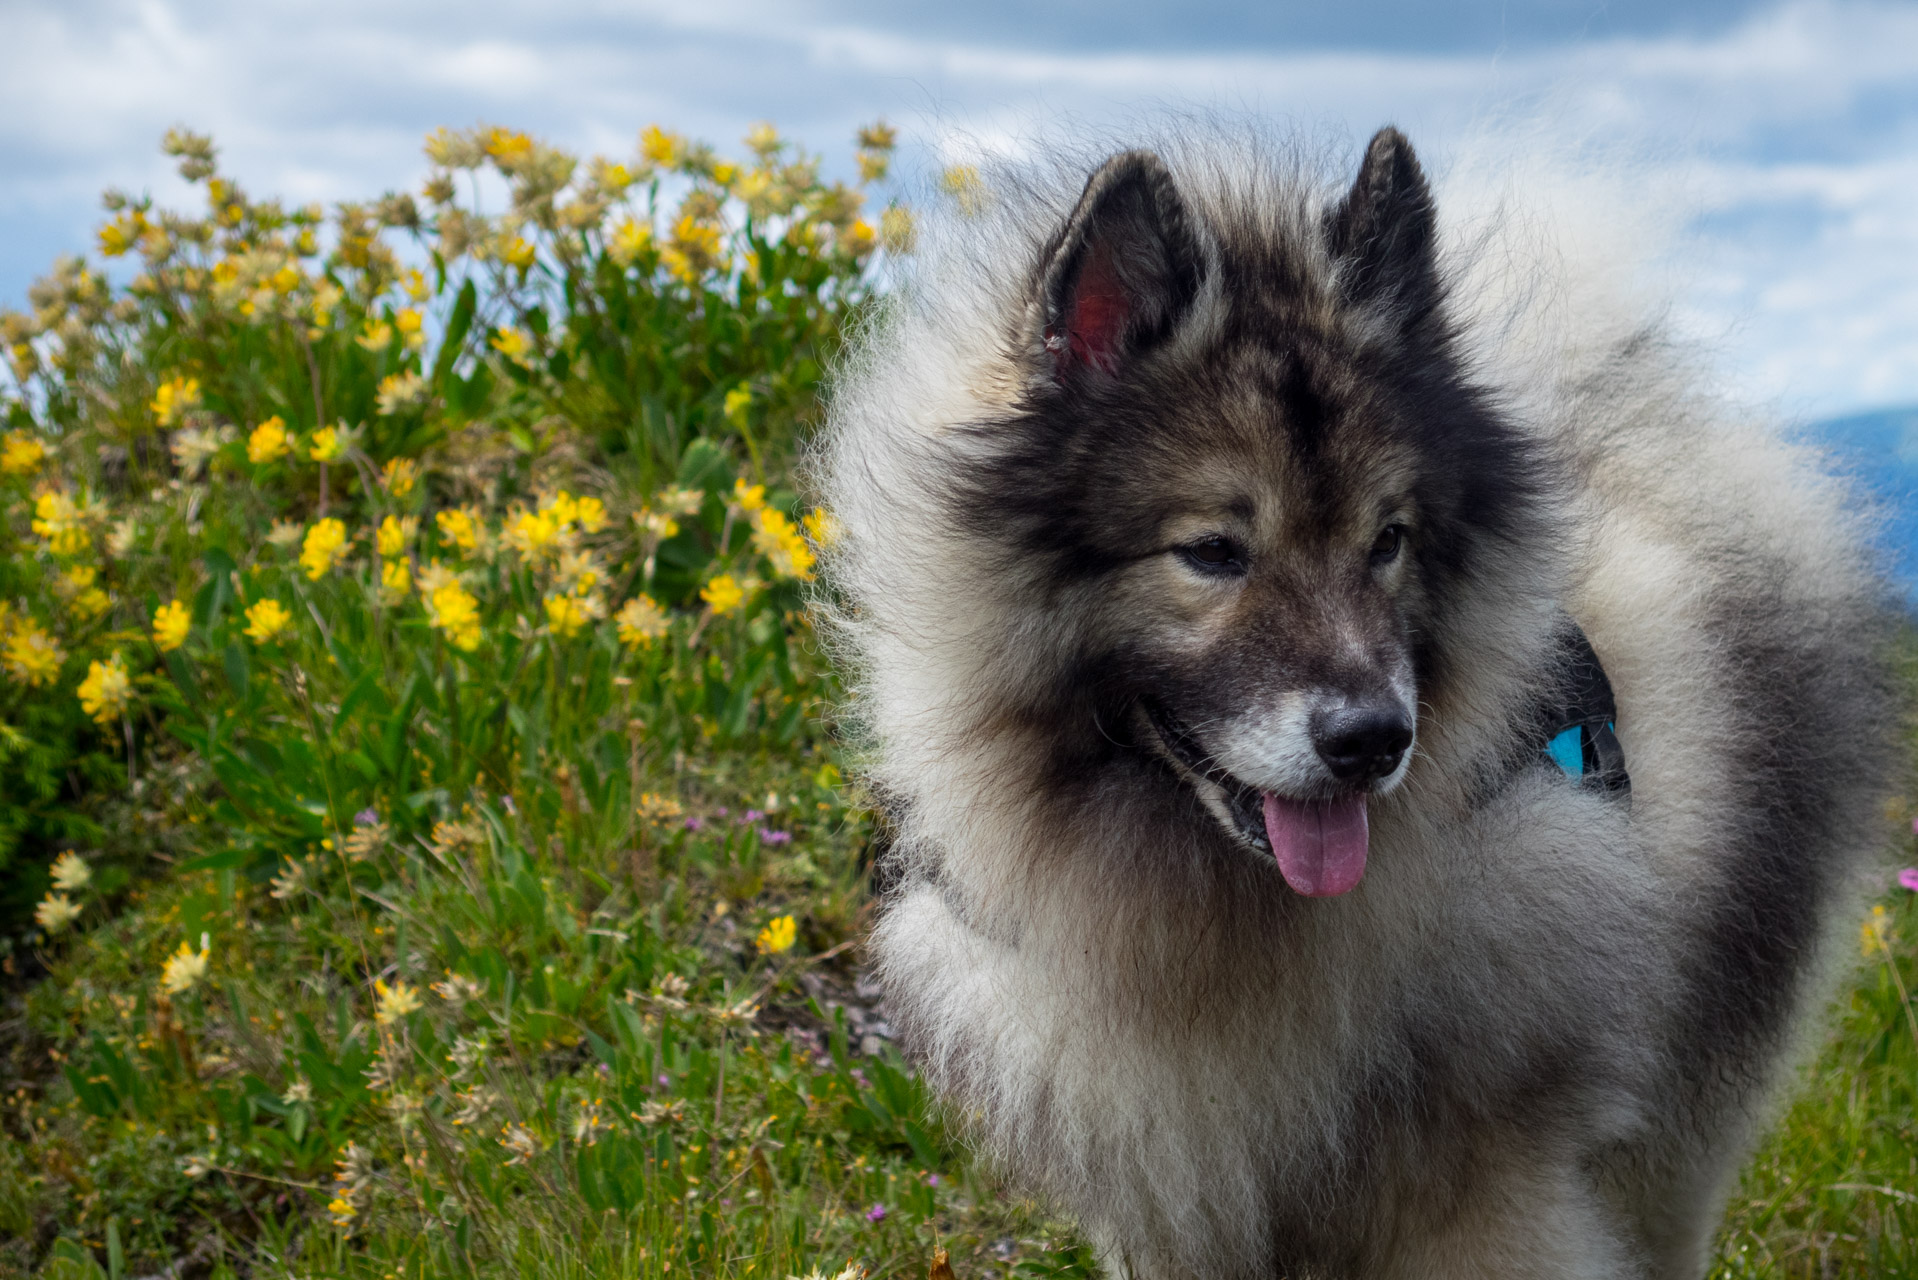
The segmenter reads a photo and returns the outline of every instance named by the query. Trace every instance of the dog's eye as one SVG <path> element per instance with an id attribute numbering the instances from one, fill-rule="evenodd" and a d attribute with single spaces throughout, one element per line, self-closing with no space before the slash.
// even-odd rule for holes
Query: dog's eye
<path id="1" fill-rule="evenodd" d="M 1181 554 L 1195 567 L 1207 573 L 1243 572 L 1243 558 L 1240 549 L 1231 541 L 1223 537 L 1213 536 L 1181 548 Z"/>
<path id="2" fill-rule="evenodd" d="M 1393 524 L 1387 526 L 1380 531 L 1370 551 L 1370 561 L 1375 566 L 1382 566 L 1391 562 L 1398 556 L 1402 547 L 1405 531 L 1402 525 Z"/>

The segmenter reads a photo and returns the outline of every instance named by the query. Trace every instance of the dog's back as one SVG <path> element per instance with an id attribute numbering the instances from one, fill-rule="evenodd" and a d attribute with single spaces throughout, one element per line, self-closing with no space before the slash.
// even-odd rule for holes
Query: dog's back
<path id="1" fill-rule="evenodd" d="M 1847 496 L 1810 457 L 1699 393 L 1683 354 L 1650 330 L 1544 329 L 1472 310 L 1468 266 L 1440 265 L 1427 318 L 1411 289 L 1365 293 L 1365 257 L 1398 233 L 1392 202 L 1425 192 L 1408 147 L 1377 141 L 1345 202 L 1329 201 L 1308 165 L 1253 138 L 1173 139 L 1114 178 L 1144 193 L 1080 197 L 1061 172 L 992 174 L 944 224 L 843 372 L 817 474 L 844 533 L 827 566 L 845 602 L 839 624 L 879 789 L 899 820 L 899 877 L 873 941 L 900 1027 L 951 1110 L 1011 1172 L 1076 1214 L 1115 1268 L 1142 1275 L 1445 1276 L 1696 1276 L 1728 1180 L 1809 1005 L 1857 869 L 1873 845 L 1890 761 L 1885 612 Z M 1311 646 L 1323 614 L 1348 636 L 1377 596 L 1417 678 L 1417 748 L 1309 804 L 1370 817 L 1328 898 L 1285 858 L 1287 777 L 1252 782 L 1216 689 L 1237 689 L 1214 655 Z M 1233 325 L 1256 289 L 1310 337 L 1326 441 L 1306 444 L 1294 420 L 1261 501 L 1354 506 L 1406 490 L 1414 560 L 1388 523 L 1363 589 L 1320 571 L 1321 591 L 1206 620 L 1217 536 L 1153 558 L 1151 496 L 1227 484 L 1263 435 L 1237 343 L 1284 353 L 1306 339 Z M 1535 702 L 1551 699 L 1567 617 L 1604 663 L 1630 795 L 1557 774 L 1525 739 Z M 1421 427 L 1368 382 L 1432 387 L 1443 429 Z M 1104 349 L 1090 319 L 1125 289 L 1140 320 Z M 1451 447 L 1480 449 L 1483 469 L 1524 464 L 1502 485 L 1458 474 Z M 1079 393 L 1148 420 L 1128 434 L 1069 403 Z M 1083 265 L 1073 255 L 1123 263 L 1090 294 Z M 1297 417 L 1299 392 L 1280 386 L 1272 413 Z M 1209 713 L 1181 718 L 1155 709 L 1182 698 Z M 1379 690 L 1399 678 L 1381 640 Z M 1378 226 L 1352 213 L 1381 190 Z"/>

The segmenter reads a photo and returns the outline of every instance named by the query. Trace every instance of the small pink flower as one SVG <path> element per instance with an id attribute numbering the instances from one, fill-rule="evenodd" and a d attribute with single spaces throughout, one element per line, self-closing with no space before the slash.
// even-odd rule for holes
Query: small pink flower
<path id="1" fill-rule="evenodd" d="M 790 832 L 782 830 L 772 830 L 761 827 L 759 834 L 762 843 L 777 846 L 789 843 L 792 838 Z"/>
<path id="2" fill-rule="evenodd" d="M 1906 890 L 1918 893 L 1918 867 L 1903 868 L 1898 874 L 1898 883 Z"/>
<path id="3" fill-rule="evenodd" d="M 883 1205 L 875 1202 L 865 1215 L 869 1222 L 877 1223 L 883 1220 L 887 1215 L 887 1211 Z"/>

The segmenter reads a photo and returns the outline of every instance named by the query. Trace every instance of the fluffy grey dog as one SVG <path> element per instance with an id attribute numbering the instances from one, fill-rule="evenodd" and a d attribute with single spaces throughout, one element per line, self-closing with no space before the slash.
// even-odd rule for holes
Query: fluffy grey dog
<path id="1" fill-rule="evenodd" d="M 1499 252 L 1444 249 L 1427 181 L 1406 139 L 1388 128 L 1370 142 L 1353 183 L 1330 184 L 1286 145 L 1202 129 L 1104 160 L 992 170 L 922 229 L 920 252 L 841 372 L 814 476 L 842 531 L 827 564 L 873 780 L 898 833 L 873 950 L 905 1040 L 954 1117 L 1010 1174 L 1074 1214 L 1115 1275 L 1235 1277 L 1698 1277 L 1725 1191 L 1791 1051 L 1878 828 L 1891 759 L 1885 604 L 1846 495 L 1807 453 L 1714 401 L 1656 328 L 1562 311 L 1568 290 L 1531 267 L 1516 291 Z"/>

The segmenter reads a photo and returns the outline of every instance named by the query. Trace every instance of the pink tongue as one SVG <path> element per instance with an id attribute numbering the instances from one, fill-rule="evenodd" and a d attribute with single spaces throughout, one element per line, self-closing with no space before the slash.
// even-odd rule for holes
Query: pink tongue
<path id="1" fill-rule="evenodd" d="M 1284 879 L 1293 890 L 1304 896 L 1336 896 L 1347 892 L 1358 884 L 1364 873 L 1368 844 L 1368 830 L 1364 795 L 1328 802 L 1301 802 L 1263 793 L 1263 814 L 1266 830 Z"/>

